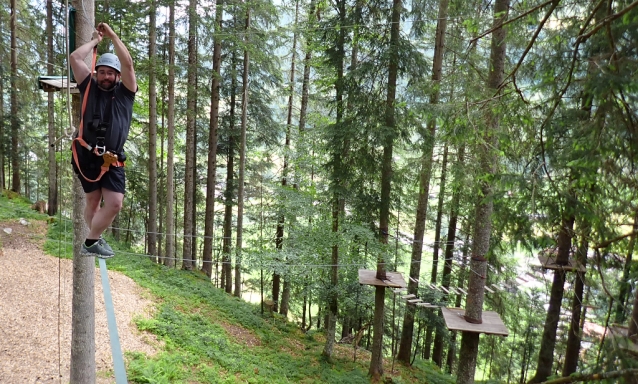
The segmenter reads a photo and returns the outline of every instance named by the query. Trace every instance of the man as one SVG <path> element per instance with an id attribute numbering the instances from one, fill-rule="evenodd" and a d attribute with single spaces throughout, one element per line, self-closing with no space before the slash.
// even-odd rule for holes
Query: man
<path id="1" fill-rule="evenodd" d="M 79 178 L 86 196 L 84 215 L 89 231 L 81 250 L 83 255 L 107 258 L 114 256 L 114 252 L 101 236 L 121 209 L 125 191 L 125 175 L 123 165 L 125 159 L 123 147 L 127 138 L 131 121 L 134 99 L 137 87 L 132 58 L 126 47 L 107 23 L 100 23 L 92 40 L 76 49 L 70 56 L 70 64 L 83 99 L 87 97 L 83 120 L 82 139 L 86 146 L 77 141 L 73 143 L 77 164 L 73 161 L 73 167 Z M 108 53 L 101 55 L 96 64 L 96 78 L 84 60 L 101 41 L 103 37 L 109 38 L 113 43 L 116 55 Z M 100 176 L 103 164 L 106 171 Z M 90 83 L 89 93 L 85 94 Z M 102 199 L 105 203 L 100 207 Z"/>

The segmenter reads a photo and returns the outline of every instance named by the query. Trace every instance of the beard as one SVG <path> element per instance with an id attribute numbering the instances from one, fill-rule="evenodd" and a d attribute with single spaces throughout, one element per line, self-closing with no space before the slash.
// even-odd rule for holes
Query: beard
<path id="1" fill-rule="evenodd" d="M 113 89 L 115 86 L 116 84 L 117 83 L 109 80 L 103 80 L 98 83 L 98 87 L 103 90 L 105 91 L 109 91 Z"/>

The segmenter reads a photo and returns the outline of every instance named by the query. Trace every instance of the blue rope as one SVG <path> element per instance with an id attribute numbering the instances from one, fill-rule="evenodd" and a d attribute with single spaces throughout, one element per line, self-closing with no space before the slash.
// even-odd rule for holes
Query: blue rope
<path id="1" fill-rule="evenodd" d="M 108 327 L 113 360 L 116 384 L 128 384 L 126 373 L 117 327 L 112 299 L 105 260 L 101 258 L 99 258 L 100 271 L 103 289 L 105 305 L 107 316 Z"/>

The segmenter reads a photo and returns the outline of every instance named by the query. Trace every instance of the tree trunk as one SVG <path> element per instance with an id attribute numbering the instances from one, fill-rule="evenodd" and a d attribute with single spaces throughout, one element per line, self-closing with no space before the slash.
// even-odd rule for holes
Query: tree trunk
<path id="1" fill-rule="evenodd" d="M 322 355 L 331 360 L 335 339 L 338 312 L 338 295 L 337 291 L 338 279 L 339 245 L 333 243 L 331 253 L 330 284 L 327 307 L 326 336 L 326 341 Z M 340 144 L 333 135 L 334 146 L 331 154 L 333 165 L 331 178 L 337 189 L 332 194 L 332 231 L 334 238 L 338 239 L 339 225 L 341 214 L 345 207 L 344 197 L 339 191 L 344 185 L 342 174 L 344 157 L 348 147 L 348 137 L 342 139 Z M 335 85 L 336 117 L 335 126 L 339 127 L 343 120 L 343 106 L 344 86 L 343 82 L 345 53 L 345 28 L 340 28 L 336 47 L 336 80 Z M 339 15 L 339 22 L 342 26 L 346 24 L 346 4 L 345 0 L 339 0 L 337 4 Z"/>
<path id="2" fill-rule="evenodd" d="M 487 271 L 487 258 L 491 234 L 493 203 L 493 191 L 491 180 L 484 180 L 479 182 L 482 197 L 477 202 L 474 220 L 472 254 L 468 269 L 474 272 L 469 274 L 468 293 L 466 300 L 465 320 L 471 323 L 482 323 L 482 316 L 485 284 Z M 494 30 L 492 34 L 490 62 L 490 69 L 486 85 L 491 97 L 498 89 L 503 79 L 506 52 L 506 37 L 507 31 L 501 25 L 507 18 L 510 0 L 496 0 L 494 4 Z M 484 144 L 476 149 L 479 160 L 479 167 L 482 174 L 493 175 L 496 171 L 498 160 L 497 150 L 498 142 L 499 117 L 489 109 L 486 113 L 486 123 L 483 135 Z M 462 335 L 460 354 L 464 358 L 459 361 L 457 377 L 457 384 L 473 384 L 479 343 L 479 333 L 465 332 Z"/>
<path id="3" fill-rule="evenodd" d="M 84 216 L 86 198 L 79 179 L 73 175 L 73 226 L 74 230 L 73 247 L 73 283 L 71 352 L 70 375 L 70 384 L 94 383 L 96 379 L 95 346 L 95 302 L 94 298 L 95 286 L 95 258 L 84 256 L 80 254 L 82 244 L 88 232 Z M 79 18 L 77 22 L 77 42 L 78 46 L 90 41 L 93 29 L 94 0 L 87 1 L 76 1 L 74 5 L 80 14 L 90 15 L 91 19 Z M 81 113 L 80 98 L 74 95 L 73 100 L 73 112 L 74 120 L 78 122 Z M 90 56 L 84 60 L 91 60 Z"/>
<path id="4" fill-rule="evenodd" d="M 48 132 L 49 143 L 48 150 L 48 195 L 47 200 L 48 204 L 47 213 L 50 216 L 55 216 L 57 212 L 58 200 L 58 193 L 57 176 L 58 170 L 56 158 L 56 134 L 54 110 L 54 94 L 50 91 L 47 96 Z M 55 59 L 53 52 L 53 19 L 52 0 L 47 0 L 46 8 L 47 12 L 47 75 L 54 75 L 53 63 Z M 0 114 L 0 124 L 2 124 L 2 117 Z M 0 149 L 0 156 L 3 154 Z M 3 189 L 0 185 L 0 191 Z M 2 133 L 0 130 L 0 138 Z M 0 160 L 0 165 L 3 163 Z"/>
<path id="5" fill-rule="evenodd" d="M 245 169 L 246 157 L 246 137 L 247 121 L 248 95 L 249 59 L 249 53 L 246 48 L 244 51 L 243 73 L 242 94 L 242 112 L 241 123 L 240 146 L 240 155 L 238 189 L 237 206 L 238 204 L 237 219 L 236 255 L 235 274 L 235 286 L 234 295 L 241 298 L 241 267 L 243 242 L 242 244 L 243 228 L 244 192 Z M 250 27 L 250 9 L 246 9 L 245 30 L 247 34 Z M 248 44 L 247 37 L 245 43 Z"/>
<path id="6" fill-rule="evenodd" d="M 222 283 L 226 292 L 230 294 L 232 290 L 231 243 L 232 237 L 232 219 L 234 191 L 234 164 L 235 142 L 235 111 L 236 95 L 235 91 L 236 87 L 236 80 L 234 75 L 231 79 L 230 109 L 229 114 L 228 142 L 227 175 L 226 180 L 225 203 L 224 219 L 223 238 L 222 278 Z M 235 66 L 236 61 L 234 53 L 231 58 L 231 66 Z"/>
<path id="7" fill-rule="evenodd" d="M 10 62 L 11 73 L 10 82 L 10 91 L 11 115 L 10 119 L 11 123 L 11 159 L 12 181 L 12 191 L 20 194 L 20 184 L 21 186 L 20 173 L 19 142 L 18 103 L 17 98 L 18 87 L 17 84 L 17 54 L 16 35 L 17 31 L 16 29 L 17 15 L 16 0 L 11 0 L 10 9 L 11 9 L 10 20 L 11 45 Z"/>
<path id="8" fill-rule="evenodd" d="M 564 376 L 568 376 L 576 372 L 579 357 L 582 327 L 581 326 L 581 314 L 583 306 L 583 295 L 585 284 L 585 274 L 579 270 L 576 273 L 576 277 L 574 285 L 574 296 L 572 302 L 572 316 L 568 333 L 567 343 L 562 374 Z M 585 218 L 582 228 L 583 228 L 580 242 L 577 253 L 577 261 L 586 268 L 588 248 L 588 240 L 590 233 L 590 225 Z"/>
<path id="9" fill-rule="evenodd" d="M 555 270 L 549 301 L 549 305 L 544 326 L 539 353 L 536 374 L 528 383 L 539 383 L 544 381 L 553 374 L 554 352 L 556 341 L 556 335 L 558 326 L 566 276 L 565 270 Z M 561 265 L 566 265 L 568 261 L 571 248 L 571 240 L 574 222 L 574 217 L 572 196 L 570 196 L 565 208 L 564 216 L 561 222 L 561 226 L 558 238 L 558 248 L 556 260 L 556 264 Z"/>
<path id="10" fill-rule="evenodd" d="M 636 235 L 630 236 L 630 239 L 627 248 L 627 252 L 623 269 L 623 274 L 620 283 L 619 296 L 616 304 L 615 323 L 619 324 L 623 324 L 626 318 L 625 305 L 631 291 L 631 286 L 629 282 L 630 273 L 634 247 L 635 249 Z M 634 217 L 634 221 L 632 231 L 634 232 L 638 231 L 638 210 L 637 210 Z"/>
<path id="11" fill-rule="evenodd" d="M 149 157 L 148 166 L 149 182 L 148 187 L 149 199 L 148 246 L 148 253 L 152 261 L 157 262 L 157 213 L 158 209 L 157 190 L 157 103 L 156 76 L 156 4 L 155 0 L 151 0 L 149 4 L 149 130 L 148 134 L 149 140 Z"/>
<path id="12" fill-rule="evenodd" d="M 5 184 L 6 179 L 5 174 L 5 156 L 4 145 L 0 145 L 0 193 L 2 193 L 5 188 Z M 0 98 L 0 138 L 5 137 L 4 124 L 4 98 Z M 4 95 L 4 72 L 3 65 L 0 65 L 0 95 Z M 4 23 L 3 17 L 3 13 L 0 11 L 0 35 L 3 35 Z M 4 58 L 1 51 L 0 54 L 0 62 L 4 62 Z"/>
<path id="13" fill-rule="evenodd" d="M 192 270 L 193 266 L 191 257 L 192 253 L 193 237 L 194 233 L 192 216 L 193 218 L 194 203 L 193 199 L 194 183 L 195 154 L 196 150 L 195 145 L 196 99 L 197 95 L 196 88 L 197 53 L 196 51 L 197 25 L 196 21 L 197 17 L 197 0 L 189 0 L 188 13 L 189 26 L 188 47 L 188 79 L 186 123 L 186 148 L 184 200 L 183 241 L 182 259 L 183 259 L 182 270 Z"/>
<path id="14" fill-rule="evenodd" d="M 168 85 L 168 101 L 167 122 L 168 130 L 167 135 L 168 139 L 167 148 L 167 160 L 166 203 L 166 256 L 164 260 L 166 266 L 171 267 L 175 266 L 176 233 L 175 222 L 175 194 L 174 196 L 175 185 L 174 181 L 175 131 L 175 62 L 175 2 L 171 1 L 169 7 L 169 62 Z"/>
<path id="15" fill-rule="evenodd" d="M 408 294 L 416 294 L 418 289 L 418 282 L 420 275 L 421 261 L 425 228 L 425 223 L 427 215 L 430 181 L 432 170 L 433 154 L 436 129 L 436 118 L 430 118 L 427 123 L 427 131 L 423 135 L 424 143 L 422 151 L 422 159 L 419 180 L 419 192 L 414 233 L 414 238 L 412 246 L 411 261 L 408 283 Z M 447 25 L 447 18 L 448 0 L 439 0 L 439 14 L 436 31 L 432 79 L 434 84 L 430 99 L 430 105 L 439 103 L 440 83 L 442 75 L 442 67 L 444 52 L 445 33 Z M 405 364 L 410 364 L 410 357 L 414 328 L 414 306 L 407 306 L 404 316 L 399 348 L 397 359 Z M 438 265 L 438 255 L 434 255 L 432 267 L 432 283 L 436 283 L 436 276 Z M 432 332 L 430 327 L 428 327 L 426 339 L 431 338 Z M 429 349 L 429 344 L 426 340 L 425 347 Z"/>
<path id="16" fill-rule="evenodd" d="M 390 49 L 388 68 L 388 83 L 385 113 L 385 123 L 388 133 L 383 144 L 383 157 L 381 179 L 380 210 L 379 229 L 380 241 L 383 245 L 388 243 L 391 189 L 393 153 L 393 144 L 396 133 L 395 106 L 399 56 L 398 51 L 401 13 L 402 9 L 402 0 L 393 0 L 393 4 L 391 20 Z M 385 286 L 375 286 L 375 304 L 373 324 L 373 331 L 372 352 L 369 370 L 369 374 L 374 382 L 378 381 L 383 373 L 383 333 L 385 297 Z M 385 259 L 382 252 L 378 257 L 376 278 L 381 280 L 386 278 Z"/>
<path id="17" fill-rule="evenodd" d="M 438 207 L 435 234 L 434 254 L 438 256 L 443 208 L 446 182 L 446 172 L 448 153 L 448 146 L 446 143 L 444 150 L 442 164 L 441 179 L 440 183 Z M 443 367 L 443 343 L 444 331 L 439 327 L 436 331 L 436 335 L 434 341 L 432 360 L 441 368 Z M 452 269 L 452 259 L 447 257 L 447 248 L 446 248 L 443 272 L 442 277 L 442 286 L 449 289 L 450 283 L 450 276 Z M 447 294 L 444 294 L 443 301 L 447 303 Z M 454 239 L 448 237 L 447 243 L 453 242 Z M 454 222 L 454 227 L 457 225 Z M 448 227 L 448 232 L 451 227 Z"/>
<path id="18" fill-rule="evenodd" d="M 203 260 L 202 269 L 210 279 L 212 276 L 212 264 L 214 225 L 214 207 L 215 199 L 217 155 L 219 118 L 220 89 L 221 69 L 221 37 L 216 35 L 214 39 L 213 62 L 213 68 L 211 90 L 211 99 L 208 144 L 207 173 L 206 202 Z M 223 0 L 217 0 L 216 5 L 215 25 L 221 33 L 222 28 Z"/>

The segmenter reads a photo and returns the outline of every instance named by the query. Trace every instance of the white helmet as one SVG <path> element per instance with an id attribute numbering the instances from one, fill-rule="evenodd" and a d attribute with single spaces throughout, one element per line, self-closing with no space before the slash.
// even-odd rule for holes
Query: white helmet
<path id="1" fill-rule="evenodd" d="M 106 53 L 102 55 L 101 55 L 97 61 L 96 64 L 96 68 L 100 67 L 101 66 L 105 66 L 110 67 L 114 69 L 119 73 L 121 72 L 121 64 L 119 58 L 115 55 L 111 53 Z"/>

